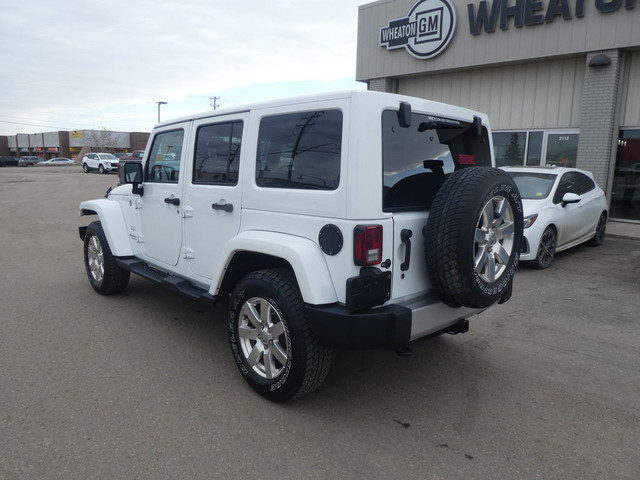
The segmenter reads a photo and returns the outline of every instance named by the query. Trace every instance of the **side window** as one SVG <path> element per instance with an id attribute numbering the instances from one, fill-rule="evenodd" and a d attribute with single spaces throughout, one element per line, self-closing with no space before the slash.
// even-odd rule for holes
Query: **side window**
<path id="1" fill-rule="evenodd" d="M 271 116 L 261 119 L 258 141 L 256 172 L 256 182 L 259 187 L 327 190 L 335 190 L 339 184 L 343 119 L 342 112 L 335 110 L 324 110 Z"/>
<path id="2" fill-rule="evenodd" d="M 587 176 L 581 173 L 576 172 L 577 188 L 578 192 L 577 193 L 581 195 L 586 193 L 594 189 L 595 189 L 595 185 L 593 181 Z"/>
<path id="3" fill-rule="evenodd" d="M 197 184 L 211 184 L 236 185 L 238 181 L 239 163 L 243 125 L 241 121 L 203 126 L 198 129 L 196 139 L 196 148 L 192 183 Z"/>
<path id="4" fill-rule="evenodd" d="M 553 202 L 557 204 L 561 203 L 563 198 L 566 193 L 570 193 L 581 194 L 580 189 L 580 180 L 578 176 L 579 174 L 575 172 L 568 172 L 563 175 L 560 180 Z"/>
<path id="5" fill-rule="evenodd" d="M 154 138 L 146 168 L 146 181 L 162 183 L 178 183 L 182 149 L 184 135 L 184 131 L 182 129 L 173 131 L 159 133 Z"/>

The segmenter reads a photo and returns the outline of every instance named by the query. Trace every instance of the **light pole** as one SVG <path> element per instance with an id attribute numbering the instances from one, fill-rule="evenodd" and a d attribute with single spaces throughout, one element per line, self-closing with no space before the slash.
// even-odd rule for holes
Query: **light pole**
<path id="1" fill-rule="evenodd" d="M 157 102 L 158 108 L 158 123 L 160 123 L 160 109 L 161 105 L 164 105 L 168 103 L 165 101 L 159 101 Z"/>

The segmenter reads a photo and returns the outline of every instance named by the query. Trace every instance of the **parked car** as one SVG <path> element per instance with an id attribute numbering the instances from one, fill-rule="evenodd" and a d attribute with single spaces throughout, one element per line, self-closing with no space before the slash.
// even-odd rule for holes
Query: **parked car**
<path id="1" fill-rule="evenodd" d="M 40 166 L 62 165 L 71 165 L 77 163 L 73 160 L 68 158 L 62 157 L 55 157 L 48 160 L 37 163 Z"/>
<path id="2" fill-rule="evenodd" d="M 384 93 L 359 91 L 317 95 L 198 115 L 159 124 L 151 134 L 149 154 L 141 161 L 121 162 L 121 185 L 108 191 L 105 198 L 81 202 L 79 214 L 96 218 L 80 228 L 87 276 L 94 291 L 104 295 L 122 293 L 132 272 L 201 300 L 227 299 L 229 307 L 226 325 L 233 361 L 252 388 L 270 400 L 285 401 L 316 391 L 328 373 L 332 348 L 393 348 L 407 354 L 409 341 L 437 333 L 460 333 L 468 331 L 468 318 L 510 297 L 522 238 L 522 209 L 516 185 L 506 172 L 495 168 L 488 117 L 480 113 L 419 98 Z"/>
<path id="3" fill-rule="evenodd" d="M 42 158 L 35 156 L 24 156 L 19 158 L 19 166 L 25 166 L 29 167 L 38 164 L 41 160 L 42 162 Z"/>
<path id="4" fill-rule="evenodd" d="M 87 153 L 82 160 L 82 166 L 85 173 L 87 173 L 92 170 L 98 170 L 100 173 L 117 172 L 119 164 L 119 159 L 111 153 Z"/>
<path id="5" fill-rule="evenodd" d="M 540 269 L 548 268 L 558 252 L 588 241 L 591 245 L 600 246 L 604 240 L 608 215 L 608 208 L 604 191 L 596 185 L 592 173 L 574 168 L 556 167 L 501 167 L 514 179 L 523 200 L 524 216 L 524 240 L 520 260 L 529 261 L 533 267 Z"/>
<path id="6" fill-rule="evenodd" d="M 14 166 L 18 166 L 19 162 L 18 158 L 13 156 L 0 156 L 0 167 Z"/>

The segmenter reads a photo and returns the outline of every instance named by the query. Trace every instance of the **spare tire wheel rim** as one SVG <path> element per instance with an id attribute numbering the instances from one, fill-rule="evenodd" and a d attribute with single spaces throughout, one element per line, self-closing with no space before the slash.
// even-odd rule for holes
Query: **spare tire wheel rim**
<path id="1" fill-rule="evenodd" d="M 515 239 L 515 217 L 511 205 L 505 197 L 499 195 L 493 197 L 486 203 L 481 211 L 476 228 L 474 246 L 474 264 L 477 275 L 485 282 L 493 283 L 505 273 L 513 251 Z"/>

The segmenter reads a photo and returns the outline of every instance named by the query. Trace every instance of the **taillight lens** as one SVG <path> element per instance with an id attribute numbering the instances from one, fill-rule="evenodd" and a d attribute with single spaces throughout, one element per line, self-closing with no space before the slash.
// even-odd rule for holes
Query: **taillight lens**
<path id="1" fill-rule="evenodd" d="M 369 266 L 381 263 L 383 251 L 383 230 L 382 225 L 357 225 L 354 230 L 354 263 L 359 266 Z"/>
<path id="2" fill-rule="evenodd" d="M 460 154 L 458 156 L 458 164 L 461 165 L 476 165 L 476 155 Z"/>

